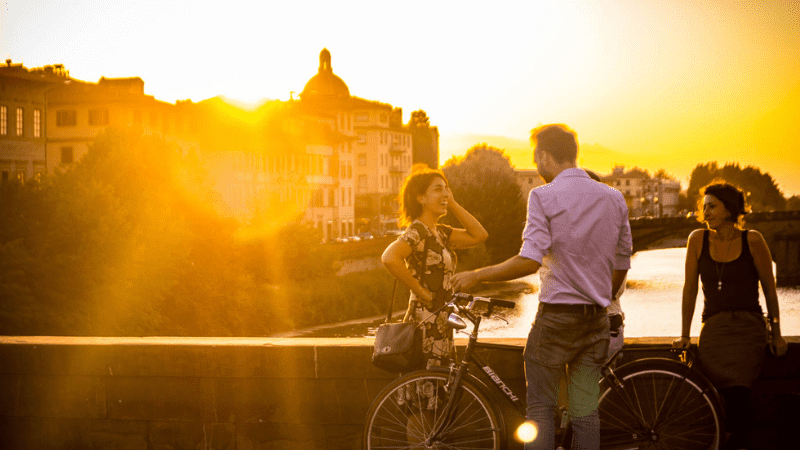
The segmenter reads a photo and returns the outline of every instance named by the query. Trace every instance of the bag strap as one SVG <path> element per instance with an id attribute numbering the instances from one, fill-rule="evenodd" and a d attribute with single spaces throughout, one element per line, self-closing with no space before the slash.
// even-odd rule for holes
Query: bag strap
<path id="1" fill-rule="evenodd" d="M 429 241 L 428 240 L 429 236 L 427 232 L 426 233 L 424 242 L 423 255 L 422 270 L 420 276 L 421 279 L 424 275 L 427 268 L 427 252 L 429 247 L 428 245 Z M 395 279 L 387 317 L 384 323 L 390 323 L 396 291 L 398 281 L 399 280 Z"/>
<path id="2" fill-rule="evenodd" d="M 390 323 L 394 300 L 396 292 L 398 281 L 399 280 L 395 279 L 389 309 L 387 316 L 387 317 L 384 323 Z"/>

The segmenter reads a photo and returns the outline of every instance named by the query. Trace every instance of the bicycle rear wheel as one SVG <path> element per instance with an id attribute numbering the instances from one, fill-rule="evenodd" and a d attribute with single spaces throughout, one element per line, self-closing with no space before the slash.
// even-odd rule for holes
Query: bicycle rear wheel
<path id="1" fill-rule="evenodd" d="M 648 358 L 624 364 L 615 371 L 616 377 L 622 382 L 622 387 L 615 386 L 611 380 L 603 379 L 601 383 L 601 394 L 598 408 L 601 422 L 601 449 L 664 449 L 715 450 L 719 448 L 723 427 L 723 410 L 716 392 L 706 378 L 679 362 L 663 358 Z"/>
<path id="2" fill-rule="evenodd" d="M 412 449 L 427 448 L 424 444 L 438 424 L 445 423 L 444 429 L 432 444 L 433 448 L 462 449 L 488 449 L 497 450 L 504 448 L 505 428 L 502 420 L 481 387 L 468 377 L 462 379 L 453 411 L 445 412 L 448 394 L 445 390 L 449 375 L 448 371 L 424 370 L 405 375 L 390 383 L 374 400 L 367 415 L 363 439 L 363 449 Z"/>

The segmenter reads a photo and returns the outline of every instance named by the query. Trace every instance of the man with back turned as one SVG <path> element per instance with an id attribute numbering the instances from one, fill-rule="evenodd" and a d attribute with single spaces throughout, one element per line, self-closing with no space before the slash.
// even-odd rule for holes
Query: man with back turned
<path id="1" fill-rule="evenodd" d="M 568 375 L 569 415 L 574 429 L 572 449 L 599 449 L 599 423 L 598 408 L 600 368 L 605 361 L 609 340 L 609 321 L 606 308 L 624 280 L 630 265 L 632 243 L 627 207 L 621 192 L 593 180 L 576 163 L 578 146 L 576 133 L 563 124 L 556 124 L 533 129 L 531 136 L 537 170 L 547 183 L 531 191 L 528 201 L 527 221 L 519 254 L 499 264 L 456 274 L 452 282 L 455 291 L 468 290 L 480 282 L 516 279 L 540 271 L 539 307 L 524 353 L 527 388 L 527 419 L 538 428 L 538 438 L 525 446 L 526 450 L 552 449 L 554 445 L 555 423 L 559 378 L 566 371 Z"/>

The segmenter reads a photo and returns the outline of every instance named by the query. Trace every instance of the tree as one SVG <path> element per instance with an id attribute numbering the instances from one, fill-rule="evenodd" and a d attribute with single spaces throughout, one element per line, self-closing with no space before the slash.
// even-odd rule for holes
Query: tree
<path id="1" fill-rule="evenodd" d="M 516 180 L 516 175 L 508 157 L 499 149 L 482 144 L 470 149 L 463 158 L 452 158 L 445 163 L 443 170 L 448 180 L 456 200 L 478 219 L 488 232 L 489 236 L 485 244 L 491 259 L 483 263 L 487 265 L 502 261 L 518 253 L 521 245 L 521 236 L 526 216 L 526 204 Z M 444 220 L 452 224 L 456 220 L 449 214 Z"/>
<path id="2" fill-rule="evenodd" d="M 721 167 L 715 161 L 704 164 L 698 164 L 691 173 L 689 186 L 687 190 L 687 196 L 694 205 L 699 201 L 699 190 L 713 181 L 726 181 L 742 189 L 746 195 L 747 203 L 754 212 L 776 210 L 783 210 L 786 204 L 786 200 L 772 177 L 767 173 L 762 173 L 760 169 L 752 166 L 742 167 L 737 163 L 729 163 Z"/>
<path id="3" fill-rule="evenodd" d="M 800 196 L 795 195 L 786 200 L 786 210 L 790 210 L 794 211 L 796 210 L 800 210 Z"/>
<path id="4" fill-rule="evenodd" d="M 654 180 L 655 179 L 670 180 L 675 180 L 675 177 L 666 171 L 665 169 L 661 168 L 653 175 Z"/>
<path id="5" fill-rule="evenodd" d="M 412 156 L 412 160 L 413 164 L 423 163 L 433 169 L 438 168 L 438 152 L 434 145 L 430 127 L 430 122 L 424 110 L 418 110 L 411 113 L 408 128 L 412 136 L 412 143 L 413 147 Z"/>

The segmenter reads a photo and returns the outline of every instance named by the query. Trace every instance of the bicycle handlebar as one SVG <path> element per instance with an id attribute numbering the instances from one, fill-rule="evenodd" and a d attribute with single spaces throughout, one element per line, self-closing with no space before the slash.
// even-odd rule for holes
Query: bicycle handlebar
<path id="1" fill-rule="evenodd" d="M 516 303 L 512 301 L 501 299 L 481 297 L 476 297 L 478 298 L 488 300 L 493 306 L 506 308 L 511 309 L 515 309 Z"/>
<path id="2" fill-rule="evenodd" d="M 454 293 L 452 297 L 454 302 L 460 305 L 468 305 L 467 308 L 471 310 L 476 301 L 479 302 L 484 302 L 488 304 L 487 308 L 490 312 L 493 307 L 498 307 L 510 309 L 515 309 L 516 303 L 512 301 L 501 299 L 478 296 L 474 296 L 466 293 Z"/>

